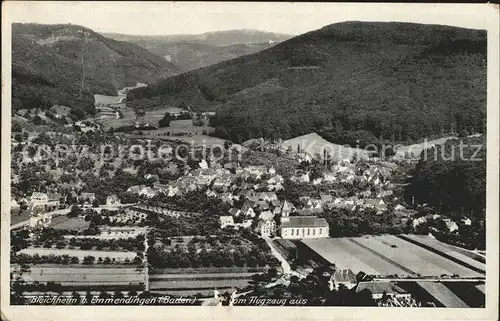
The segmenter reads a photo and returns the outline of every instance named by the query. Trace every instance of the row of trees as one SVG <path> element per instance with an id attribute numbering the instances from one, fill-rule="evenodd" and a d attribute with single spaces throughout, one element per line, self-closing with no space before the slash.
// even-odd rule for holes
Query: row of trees
<path id="1" fill-rule="evenodd" d="M 226 248 L 220 251 L 214 249 L 210 251 L 203 249 L 198 253 L 195 251 L 186 251 L 179 249 L 174 249 L 170 251 L 158 246 L 154 246 L 148 253 L 148 261 L 154 268 L 186 268 L 191 267 L 195 268 L 200 267 L 231 267 L 235 266 L 242 267 L 248 266 L 249 267 L 265 266 L 270 265 L 275 266 L 279 265 L 275 258 L 269 253 L 260 252 L 255 249 L 251 251 L 246 251 L 239 247 L 232 250 Z"/>
<path id="2" fill-rule="evenodd" d="M 108 239 L 86 238 L 72 238 L 67 242 L 65 242 L 65 245 L 74 247 L 78 247 L 82 250 L 89 250 L 93 249 L 100 250 L 107 249 L 111 250 L 140 251 L 144 250 L 144 235 L 140 235 L 135 238 L 131 237 L 127 239 L 119 238 L 121 239 Z"/>
<path id="3" fill-rule="evenodd" d="M 376 211 L 372 209 L 356 210 L 352 211 L 345 209 L 335 209 L 327 209 L 322 213 L 318 214 L 318 216 L 326 219 L 330 227 L 329 232 L 331 237 L 347 237 L 378 234 L 396 234 L 409 233 L 413 231 L 410 219 L 404 225 L 398 221 L 394 213 L 386 212 L 381 215 L 377 215 Z"/>
<path id="4" fill-rule="evenodd" d="M 142 254 L 137 256 L 132 260 L 128 259 L 128 258 L 123 261 L 118 261 L 114 258 L 108 257 L 109 256 L 102 257 L 86 256 L 81 259 L 77 256 L 61 255 L 42 255 L 36 254 L 32 255 L 26 254 L 20 253 L 22 254 L 11 255 L 11 263 L 24 264 L 60 264 L 64 265 L 73 264 L 83 264 L 87 265 L 96 263 L 99 264 L 142 264 Z"/>

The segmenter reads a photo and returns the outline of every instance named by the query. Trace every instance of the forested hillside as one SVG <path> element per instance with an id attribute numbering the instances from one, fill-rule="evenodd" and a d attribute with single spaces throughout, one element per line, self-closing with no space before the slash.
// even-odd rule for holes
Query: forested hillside
<path id="1" fill-rule="evenodd" d="M 458 231 L 450 232 L 446 226 L 436 221 L 427 221 L 426 226 L 431 226 L 435 229 L 433 235 L 442 241 L 471 249 L 485 249 L 486 243 L 485 233 L 487 220 L 486 215 L 486 141 L 484 135 L 480 137 L 473 137 L 467 138 L 462 141 L 457 139 L 449 140 L 442 146 L 438 145 L 434 148 L 430 148 L 422 152 L 421 159 L 411 174 L 410 184 L 406 186 L 405 194 L 408 204 L 413 200 L 418 204 L 426 204 L 426 208 L 431 208 L 430 214 L 439 214 L 458 222 Z M 471 222 L 470 226 L 462 223 L 462 218 L 469 218 Z M 424 227 L 425 234 L 429 232 Z"/>
<path id="2" fill-rule="evenodd" d="M 421 158 L 414 171 L 410 183 L 407 187 L 406 194 L 407 198 L 415 197 L 415 201 L 422 204 L 427 203 L 437 209 L 440 213 L 449 215 L 456 220 L 465 215 L 480 221 L 485 218 L 486 198 L 486 143 L 484 136 L 480 137 L 468 138 L 463 140 L 464 148 L 460 149 L 460 140 L 456 139 L 449 140 L 443 145 L 439 145 L 422 152 Z"/>
<path id="3" fill-rule="evenodd" d="M 216 128 L 215 135 L 239 142 L 258 137 L 285 139 L 315 131 L 334 143 L 353 143 L 358 139 L 364 143 L 378 143 L 385 141 L 404 143 L 413 142 L 425 137 L 453 132 L 484 132 L 486 109 L 486 32 L 445 26 L 398 23 L 379 23 L 347 22 L 331 25 L 296 37 L 263 51 L 162 80 L 151 86 L 133 91 L 128 95 L 129 105 L 154 107 L 184 103 L 196 110 L 217 110 L 217 116 L 210 122 Z"/>
<path id="4" fill-rule="evenodd" d="M 24 108 L 45 107 L 58 104 L 91 110 L 93 105 L 93 93 L 116 95 L 116 90 L 125 86 L 134 85 L 138 82 L 151 82 L 163 76 L 173 75 L 176 71 L 175 66 L 161 58 L 134 44 L 109 39 L 81 26 L 67 25 L 12 24 L 12 98 L 13 110 Z"/>

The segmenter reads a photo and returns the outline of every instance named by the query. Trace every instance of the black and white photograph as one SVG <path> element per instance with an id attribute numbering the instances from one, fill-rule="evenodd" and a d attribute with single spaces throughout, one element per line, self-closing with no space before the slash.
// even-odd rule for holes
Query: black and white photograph
<path id="1" fill-rule="evenodd" d="M 2 305 L 25 312 L 38 306 L 63 307 L 127 307 L 140 318 L 139 308 L 187 307 L 227 306 L 234 319 L 245 316 L 237 312 L 240 306 L 257 315 L 265 306 L 288 312 L 320 306 L 328 318 L 332 307 L 363 311 L 364 307 L 380 308 L 394 318 L 415 311 L 471 311 L 489 314 L 480 320 L 495 320 L 498 313 L 498 253 L 498 83 L 491 84 L 491 64 L 498 68 L 498 38 L 491 44 L 491 22 L 498 27 L 498 7 L 483 5 L 432 6 L 402 5 L 398 15 L 391 5 L 312 3 L 96 2 L 18 2 L 3 6 L 11 12 L 7 26 L 9 43 L 2 41 L 2 87 L 2 246 Z M 82 312 L 70 318 L 94 318 Z M 5 319 L 25 320 L 14 314 Z M 63 313 L 49 319 L 67 319 Z"/>

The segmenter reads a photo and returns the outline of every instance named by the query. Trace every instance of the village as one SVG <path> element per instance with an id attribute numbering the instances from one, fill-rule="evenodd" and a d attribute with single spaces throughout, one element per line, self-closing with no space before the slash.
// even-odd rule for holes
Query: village
<path id="1" fill-rule="evenodd" d="M 188 163 L 171 160 L 145 166 L 130 157 L 102 162 L 92 153 L 75 163 L 63 160 L 59 166 L 50 158 L 39 157 L 34 149 L 51 140 L 89 142 L 100 135 L 101 128 L 90 120 L 76 123 L 80 132 L 31 134 L 22 142 L 13 142 L 13 150 L 20 155 L 12 177 L 13 185 L 21 187 L 29 172 L 39 176 L 43 167 L 48 184 L 29 195 L 17 192 L 11 199 L 11 231 L 23 235 L 21 245 L 17 244 L 13 261 L 20 265 L 14 269 L 18 279 L 27 284 L 51 281 L 83 295 L 89 291 L 105 297 L 104 284 L 129 291 L 144 290 L 167 294 L 210 296 L 213 292 L 208 283 L 219 289 L 248 289 L 248 280 L 256 272 L 266 274 L 269 268 L 277 270 L 279 277 L 269 278 L 265 288 L 284 287 L 301 280 L 321 266 L 338 266 L 329 270 L 329 288 L 338 291 L 341 284 L 349 289 L 357 284 L 358 292 L 368 288 L 376 302 L 382 292 L 394 295 L 395 304 L 383 299 L 383 304 L 419 306 L 408 290 L 403 290 L 390 280 L 358 282 L 360 272 L 386 277 L 387 271 L 358 263 L 347 257 L 331 259 L 322 249 L 333 237 L 348 237 L 368 234 L 433 233 L 437 225 L 428 226 L 430 222 L 438 221 L 447 233 L 454 233 L 462 225 L 471 225 L 470 219 L 466 218 L 459 222 L 407 203 L 401 193 L 401 167 L 413 160 L 381 160 L 374 157 L 354 157 L 342 159 L 321 159 L 318 152 L 306 152 L 298 146 L 290 149 L 290 142 L 263 152 L 246 149 L 243 155 L 253 160 L 205 157 L 198 161 L 189 159 Z M 207 262 L 199 273 L 199 282 L 177 279 L 175 284 L 164 281 L 173 277 L 165 269 L 192 271 L 203 261 Z M 72 266 L 88 281 L 83 282 L 57 277 L 50 281 L 50 270 L 61 271 Z M 232 271 L 227 277 L 216 281 L 202 273 L 227 271 Z M 105 266 L 109 281 L 96 288 L 97 271 L 103 272 Z M 228 236 L 238 245 L 237 254 L 223 245 Z M 432 290 L 426 300 L 444 304 L 433 298 L 444 289 Z M 123 138 L 112 138 L 129 145 L 143 140 L 128 141 Z M 125 281 L 114 278 L 115 273 L 126 273 Z M 214 256 L 213 248 L 220 248 L 222 257 Z M 35 264 L 26 273 L 21 266 Z M 55 233 L 55 240 L 45 240 L 50 233 Z M 463 271 L 453 265 L 447 271 Z M 46 277 L 33 275 L 39 269 Z M 103 265 L 97 270 L 91 270 L 94 264 Z M 364 216 L 362 224 L 353 222 Z M 483 269 L 473 265 L 475 272 Z M 307 134 L 303 139 L 315 137 Z"/>

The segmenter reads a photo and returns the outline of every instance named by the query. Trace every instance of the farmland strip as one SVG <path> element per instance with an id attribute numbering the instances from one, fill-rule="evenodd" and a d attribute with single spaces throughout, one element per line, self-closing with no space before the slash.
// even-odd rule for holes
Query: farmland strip
<path id="1" fill-rule="evenodd" d="M 466 304 L 449 289 L 445 285 L 441 283 L 423 282 L 417 282 L 417 284 L 425 290 L 431 295 L 444 305 L 445 307 L 450 308 L 468 308 L 468 305 Z"/>
<path id="2" fill-rule="evenodd" d="M 485 274 L 485 270 L 473 266 L 469 264 L 455 258 L 445 253 L 434 248 L 412 239 L 407 237 L 403 235 L 397 235 L 397 237 L 403 240 L 413 244 L 421 247 L 425 249 L 441 256 L 447 259 L 465 267 L 479 273 L 484 274 Z"/>
<path id="3" fill-rule="evenodd" d="M 237 275 L 233 276 L 221 276 L 217 277 L 211 276 L 202 277 L 204 276 L 196 277 L 186 277 L 174 278 L 166 277 L 148 278 L 152 281 L 170 281 L 197 280 L 248 280 L 248 275 Z"/>
<path id="4" fill-rule="evenodd" d="M 349 239 L 350 241 L 363 248 L 372 253 L 378 257 L 394 265 L 408 273 L 415 275 L 417 274 L 417 273 L 396 262 L 377 252 L 364 245 L 353 239 Z"/>

